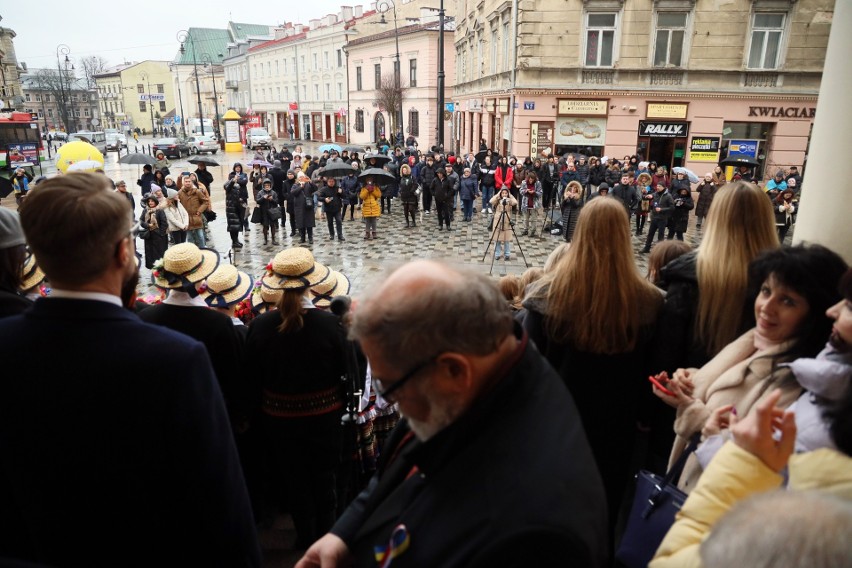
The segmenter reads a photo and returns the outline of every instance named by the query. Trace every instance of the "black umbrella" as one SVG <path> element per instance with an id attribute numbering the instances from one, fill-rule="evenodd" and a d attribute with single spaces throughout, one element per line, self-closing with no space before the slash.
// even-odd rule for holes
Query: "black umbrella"
<path id="1" fill-rule="evenodd" d="M 155 158 L 147 154 L 143 153 L 133 153 L 121 157 L 118 162 L 121 164 L 142 165 L 154 165 L 156 162 Z"/>
<path id="2" fill-rule="evenodd" d="M 391 157 L 384 154 L 374 153 L 368 153 L 363 158 L 363 162 L 368 165 L 370 165 L 370 160 L 375 158 L 379 168 L 380 167 L 389 162 L 393 160 Z"/>
<path id="3" fill-rule="evenodd" d="M 186 160 L 190 163 L 194 164 L 198 164 L 202 163 L 206 165 L 216 166 L 220 165 L 216 160 L 208 156 L 199 155 Z"/>
<path id="4" fill-rule="evenodd" d="M 0 198 L 6 197 L 14 190 L 13 184 L 10 180 L 4 177 L 0 177 Z"/>
<path id="5" fill-rule="evenodd" d="M 364 152 L 364 147 L 354 146 L 349 145 L 351 146 L 344 146 L 342 150 L 343 151 L 351 152 L 349 153 L 355 152 L 360 154 Z"/>
<path id="6" fill-rule="evenodd" d="M 742 166 L 755 167 L 760 165 L 754 158 L 742 156 L 737 157 L 727 157 L 718 163 L 722 166 L 733 166 L 735 167 Z"/>
<path id="7" fill-rule="evenodd" d="M 353 167 L 345 162 L 340 161 L 329 162 L 325 167 L 320 169 L 320 175 L 328 177 L 342 177 L 356 171 Z"/>
<path id="8" fill-rule="evenodd" d="M 360 174 L 359 178 L 373 177 L 377 184 L 386 184 L 394 181 L 397 179 L 392 174 L 382 169 L 376 168 L 369 168 Z"/>
<path id="9" fill-rule="evenodd" d="M 488 154 L 488 150 L 478 152 L 475 156 L 475 160 L 478 162 L 483 163 L 485 158 Z M 496 163 L 500 156 L 495 152 L 491 152 L 492 165 L 496 165 Z"/>

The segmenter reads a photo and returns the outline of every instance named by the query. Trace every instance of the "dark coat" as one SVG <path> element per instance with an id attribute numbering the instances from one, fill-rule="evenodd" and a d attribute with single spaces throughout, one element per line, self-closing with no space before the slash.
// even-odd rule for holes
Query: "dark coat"
<path id="1" fill-rule="evenodd" d="M 698 217 L 706 217 L 713 199 L 717 190 L 716 186 L 712 182 L 707 183 L 703 180 L 697 185 L 696 190 L 699 194 L 695 210 L 695 215 Z"/>
<path id="2" fill-rule="evenodd" d="M 133 312 L 105 302 L 56 298 L 39 300 L 27 314 L 0 320 L 0 357 L 8 369 L 28 371 L 4 373 L 0 410 L 0 454 L 4 456 L 0 487 L 0 556 L 56 566 L 112 566 L 118 558 L 126 566 L 154 566 L 162 564 L 220 566 L 261 566 L 260 552 L 251 508 L 220 389 L 204 345 L 184 334 L 142 322 Z M 50 346 L 50 357 L 45 357 L 44 339 L 48 333 L 63 338 Z M 94 361 L 78 374 L 69 368 L 69 361 Z M 128 357 L 150 355 L 148 364 L 128 364 Z"/>
<path id="3" fill-rule="evenodd" d="M 418 186 L 415 180 L 412 176 L 402 176 L 399 182 L 399 196 L 403 204 L 412 204 L 416 206 L 418 202 L 418 197 L 415 192 Z"/>
<path id="4" fill-rule="evenodd" d="M 299 229 L 310 227 L 315 227 L 315 210 L 312 201 L 310 207 L 307 203 L 306 198 L 311 197 L 316 190 L 314 185 L 306 182 L 303 186 L 296 182 L 292 187 L 290 193 L 293 200 L 293 212 L 296 228 Z"/>
<path id="5" fill-rule="evenodd" d="M 149 228 L 148 238 L 144 239 L 145 263 L 146 268 L 152 269 L 155 262 L 163 257 L 168 247 L 168 222 L 164 209 L 157 209 L 155 215 L 158 227 L 155 229 L 150 229 L 147 222 L 147 218 L 148 214 L 146 209 L 142 214 L 140 218 L 140 225 L 144 228 Z"/>
<path id="6" fill-rule="evenodd" d="M 596 186 L 605 181 L 605 167 L 601 164 L 597 164 L 597 165 L 590 167 L 589 176 L 589 183 Z"/>
<path id="7" fill-rule="evenodd" d="M 280 205 L 280 198 L 274 191 L 270 191 L 267 193 L 262 190 L 256 195 L 257 206 L 260 211 L 260 220 L 259 222 L 262 226 L 267 227 L 274 224 L 274 220 L 270 217 L 268 212 L 270 208 Z M 271 197 L 271 199 L 266 199 L 267 195 Z"/>
<path id="8" fill-rule="evenodd" d="M 674 201 L 667 189 L 661 193 L 654 191 L 652 195 L 652 199 L 650 207 L 650 219 L 663 219 L 667 221 L 670 217 L 674 208 Z M 660 208 L 660 212 L 656 212 L 656 208 Z"/>
<path id="9" fill-rule="evenodd" d="M 478 192 L 478 183 L 475 177 L 472 175 L 466 178 L 462 177 L 460 181 L 460 188 L 459 195 L 461 200 L 471 200 L 475 199 Z"/>
<path id="10" fill-rule="evenodd" d="M 574 402 L 558 376 L 523 334 L 515 362 L 507 366 L 506 374 L 457 420 L 424 443 L 412 438 L 408 424 L 403 420 L 387 440 L 378 473 L 331 530 L 349 546 L 356 567 L 375 564 L 374 546 L 387 544 L 393 528 L 404 524 L 410 535 L 410 547 L 393 561 L 394 567 L 503 567 L 552 565 L 556 557 L 566 566 L 598 567 L 606 565 L 605 498 Z M 529 432 L 536 432 L 536 444 L 529 443 Z M 416 465 L 418 475 L 408 475 Z"/>
<path id="11" fill-rule="evenodd" d="M 209 170 L 205 169 L 196 168 L 195 172 L 197 179 L 201 183 L 206 187 L 210 189 L 214 179 L 212 174 Z"/>
<path id="12" fill-rule="evenodd" d="M 317 191 L 320 202 L 324 207 L 327 214 L 331 214 L 333 215 L 341 211 L 342 205 L 342 200 L 345 196 L 348 201 L 348 197 L 342 187 L 338 185 L 332 187 L 325 185 Z M 326 198 L 331 198 L 331 201 L 326 202 Z"/>
<path id="13" fill-rule="evenodd" d="M 430 188 L 434 179 L 436 178 L 435 172 L 437 168 L 433 162 L 433 166 L 429 166 L 428 163 L 425 163 L 420 166 L 419 173 L 419 182 L 423 188 Z"/>
<path id="14" fill-rule="evenodd" d="M 14 291 L 4 290 L 0 290 L 0 319 L 10 316 L 19 314 L 32 307 L 33 302 L 24 296 Z"/>
<path id="15" fill-rule="evenodd" d="M 683 232 L 687 231 L 689 216 L 689 211 L 694 208 L 694 203 L 691 194 L 688 190 L 685 194 L 677 195 L 673 196 L 674 204 L 674 208 L 668 224 L 674 231 Z"/>
<path id="16" fill-rule="evenodd" d="M 435 177 L 431 185 L 430 190 L 436 202 L 443 202 L 452 201 L 454 193 L 454 185 L 453 180 L 449 177 L 445 177 L 442 182 L 441 178 Z"/>
<path id="17" fill-rule="evenodd" d="M 620 169 L 614 168 L 607 168 L 604 173 L 604 181 L 612 188 L 619 183 L 622 175 Z"/>
<path id="18" fill-rule="evenodd" d="M 359 197 L 361 185 L 359 178 L 355 175 L 348 175 L 340 179 L 340 185 L 344 190 L 350 204 L 353 205 L 357 205 Z"/>
<path id="19" fill-rule="evenodd" d="M 269 169 L 268 176 L 273 182 L 272 189 L 279 195 L 283 194 L 282 193 L 283 184 L 286 179 L 286 172 L 283 168 L 273 167 Z"/>
<path id="20" fill-rule="evenodd" d="M 628 214 L 631 214 L 637 207 L 639 200 L 635 186 L 631 185 L 624 185 L 619 183 L 610 190 L 610 195 L 620 200 L 625 207 Z"/>
<path id="21" fill-rule="evenodd" d="M 583 203 L 581 194 L 581 199 L 578 200 L 569 198 L 563 198 L 561 204 L 562 223 L 563 229 L 563 235 L 566 241 L 570 241 L 573 237 L 573 235 Z"/>
<path id="22" fill-rule="evenodd" d="M 240 187 L 236 184 L 226 184 L 226 218 L 228 231 L 241 231 L 243 227 L 242 223 L 245 215 L 245 206 L 240 194 Z"/>

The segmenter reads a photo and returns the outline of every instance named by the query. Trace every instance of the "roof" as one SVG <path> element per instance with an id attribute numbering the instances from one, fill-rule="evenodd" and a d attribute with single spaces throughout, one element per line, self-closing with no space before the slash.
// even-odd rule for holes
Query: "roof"
<path id="1" fill-rule="evenodd" d="M 264 50 L 282 45 L 294 41 L 304 39 L 309 32 L 322 29 L 333 26 L 342 25 L 344 30 L 354 25 L 357 21 L 376 14 L 376 10 L 364 12 L 361 16 L 347 20 L 338 20 L 331 24 L 325 25 L 321 25 L 313 29 L 301 24 L 295 24 L 295 27 L 305 30 L 293 35 L 277 39 L 273 39 L 250 48 L 249 52 Z"/>
<path id="2" fill-rule="evenodd" d="M 203 61 L 201 56 L 209 55 L 211 62 L 221 64 L 225 54 L 227 54 L 227 45 L 241 39 L 246 39 L 250 36 L 257 36 L 264 37 L 272 35 L 271 26 L 229 22 L 227 29 L 203 28 L 189 28 L 184 53 L 178 52 L 174 60 L 175 63 L 185 65 Z M 197 56 L 193 59 L 193 48 Z"/>
<path id="3" fill-rule="evenodd" d="M 432 22 L 425 24 L 416 24 L 400 27 L 396 31 L 392 26 L 389 30 L 370 35 L 367 35 L 350 40 L 347 45 L 351 46 L 355 46 L 379 40 L 396 37 L 397 32 L 399 36 L 413 34 L 422 31 L 432 31 L 439 32 L 440 26 L 440 22 Z M 445 18 L 444 25 L 444 33 L 453 33 L 455 29 L 455 21 L 449 18 Z"/>
<path id="4" fill-rule="evenodd" d="M 128 63 L 123 63 L 108 67 L 100 73 L 94 75 L 95 78 L 109 76 L 118 75 L 124 70 L 138 63 L 133 62 Z"/>

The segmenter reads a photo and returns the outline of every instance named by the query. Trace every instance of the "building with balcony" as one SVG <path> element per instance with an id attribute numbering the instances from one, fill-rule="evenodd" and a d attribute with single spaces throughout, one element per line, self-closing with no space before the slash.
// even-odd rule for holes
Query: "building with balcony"
<path id="1" fill-rule="evenodd" d="M 719 158 L 735 148 L 748 148 L 760 162 L 759 173 L 769 175 L 778 168 L 805 164 L 834 6 L 834 0 L 731 0 L 721 5 L 713 0 L 458 0 L 455 45 L 457 63 L 455 98 L 456 148 L 464 152 L 477 149 L 481 139 L 501 153 L 540 156 L 570 152 L 619 157 L 632 154 L 670 167 L 682 165 L 704 174 Z"/>
<path id="2" fill-rule="evenodd" d="M 357 144 L 374 145 L 383 136 L 393 141 L 398 120 L 387 107 L 388 100 L 396 108 L 395 98 L 381 92 L 395 85 L 397 37 L 399 44 L 399 72 L 404 139 L 413 134 L 422 150 L 427 150 L 437 142 L 438 121 L 445 120 L 445 109 L 438 110 L 437 81 L 439 52 L 438 48 L 439 24 L 437 10 L 423 7 L 416 12 L 403 11 L 399 5 L 397 15 L 397 29 L 394 30 L 393 11 L 385 11 L 383 19 L 374 17 L 353 27 L 353 34 L 346 48 L 349 60 L 349 100 L 351 133 L 350 141 Z M 452 18 L 445 18 L 445 74 L 450 86 L 445 86 L 445 101 L 452 101 L 455 62 L 452 45 L 453 32 L 455 23 Z M 450 123 L 446 122 L 443 145 L 448 148 L 453 138 Z"/>
<path id="3" fill-rule="evenodd" d="M 73 71 L 69 70 L 60 74 L 56 69 L 48 68 L 43 69 L 27 68 L 21 79 L 22 96 L 24 100 L 23 109 L 27 112 L 35 114 L 42 123 L 42 132 L 57 131 L 73 132 L 85 130 L 101 130 L 98 96 L 96 89 L 88 89 L 85 79 L 74 76 Z M 62 111 L 63 106 L 67 109 L 69 123 L 65 124 Z M 98 119 L 98 125 L 92 124 L 92 119 Z"/>
<path id="4" fill-rule="evenodd" d="M 125 133 L 138 128 L 148 133 L 165 125 L 170 126 L 169 118 L 174 117 L 176 101 L 168 62 L 148 60 L 140 62 L 124 63 L 110 68 L 94 76 L 96 86 L 100 101 L 100 110 L 104 128 L 116 128 Z"/>

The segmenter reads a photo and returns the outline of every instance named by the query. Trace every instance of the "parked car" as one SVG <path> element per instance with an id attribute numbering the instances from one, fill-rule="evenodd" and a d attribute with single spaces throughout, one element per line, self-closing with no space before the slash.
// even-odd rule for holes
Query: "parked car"
<path id="1" fill-rule="evenodd" d="M 272 143 L 270 134 L 268 132 L 265 128 L 249 128 L 246 134 L 246 147 L 253 150 L 259 147 L 268 148 L 270 147 Z"/>
<path id="2" fill-rule="evenodd" d="M 180 138 L 161 138 L 155 142 L 153 149 L 155 156 L 157 151 L 162 151 L 166 157 L 179 159 L 190 154 L 190 148 L 186 139 Z"/>
<path id="3" fill-rule="evenodd" d="M 67 137 L 67 141 L 70 142 L 77 140 L 81 140 L 90 144 L 103 154 L 106 153 L 106 135 L 102 132 L 80 131 L 72 134 Z"/>
<path id="4" fill-rule="evenodd" d="M 120 148 L 127 148 L 127 141 L 125 136 L 121 134 L 115 133 L 105 133 L 106 141 L 106 149 L 111 152 Z"/>
<path id="5" fill-rule="evenodd" d="M 216 154 L 220 147 L 214 136 L 207 136 L 195 135 L 188 138 L 188 143 L 191 154 L 198 154 L 208 152 Z"/>

